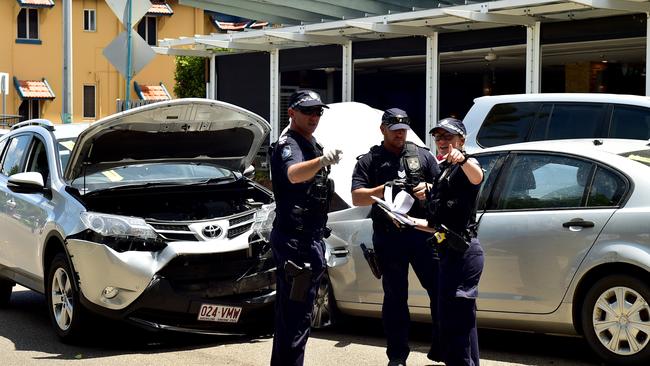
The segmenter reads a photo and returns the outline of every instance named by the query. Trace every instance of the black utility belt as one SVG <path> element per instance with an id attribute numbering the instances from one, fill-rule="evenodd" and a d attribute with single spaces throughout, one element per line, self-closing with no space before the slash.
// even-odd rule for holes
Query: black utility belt
<path id="1" fill-rule="evenodd" d="M 332 229 L 325 227 L 314 229 L 307 228 L 298 226 L 284 225 L 280 224 L 278 227 L 282 232 L 291 237 L 302 239 L 309 239 L 320 240 L 329 237 Z"/>
<path id="2" fill-rule="evenodd" d="M 431 244 L 443 246 L 458 252 L 463 253 L 470 247 L 470 244 L 473 237 L 467 233 L 458 233 L 449 229 L 443 225 L 437 225 L 435 228 L 436 230 L 430 240 Z"/>

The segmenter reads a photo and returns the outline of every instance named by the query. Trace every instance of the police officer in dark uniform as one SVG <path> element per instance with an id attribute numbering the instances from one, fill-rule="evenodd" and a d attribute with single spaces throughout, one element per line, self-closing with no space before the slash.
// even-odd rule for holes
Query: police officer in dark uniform
<path id="1" fill-rule="evenodd" d="M 382 310 L 382 317 L 387 340 L 387 355 L 389 359 L 389 365 L 405 365 L 410 351 L 408 344 L 408 334 L 410 318 L 408 306 L 408 272 L 410 263 L 420 282 L 427 292 L 430 298 L 433 333 L 432 347 L 428 356 L 435 361 L 439 359 L 438 339 L 435 331 L 436 319 L 436 307 L 437 262 L 434 258 L 433 248 L 426 241 L 429 235 L 412 228 L 398 228 L 374 202 L 371 196 L 383 198 L 385 186 L 391 184 L 394 188 L 405 189 L 417 199 L 409 214 L 416 216 L 423 213 L 426 188 L 439 172 L 437 163 L 428 150 L 406 141 L 406 135 L 411 126 L 406 112 L 397 108 L 392 108 L 385 111 L 380 128 L 384 138 L 382 143 L 371 148 L 369 152 L 360 157 L 353 172 L 352 183 L 352 199 L 355 206 L 373 205 L 371 212 L 373 223 L 373 244 L 382 274 L 382 283 L 384 291 L 384 300 Z"/>
<path id="2" fill-rule="evenodd" d="M 479 366 L 479 354 L 476 321 L 476 300 L 478 293 L 478 285 L 484 263 L 484 253 L 477 238 L 476 209 L 476 202 L 483 176 L 482 170 L 477 160 L 467 156 L 463 149 L 466 133 L 465 127 L 461 121 L 453 118 L 442 119 L 431 131 L 434 137 L 439 156 L 442 158 L 441 171 L 428 198 L 430 211 L 427 220 L 418 220 L 418 228 L 435 233 L 432 242 L 439 252 L 440 260 L 438 292 L 438 311 L 443 360 L 447 366 Z"/>
<path id="3" fill-rule="evenodd" d="M 291 120 L 289 130 L 280 137 L 272 151 L 271 160 L 271 169 L 273 189 L 276 201 L 276 215 L 271 234 L 271 245 L 277 268 L 277 286 L 275 324 L 271 366 L 303 365 L 304 351 L 309 334 L 314 300 L 321 277 L 325 269 L 324 246 L 323 237 L 328 236 L 326 225 L 329 201 L 333 192 L 333 185 L 328 178 L 330 165 L 338 163 L 342 154 L 341 150 L 331 149 L 323 151 L 312 135 L 317 127 L 324 108 L 328 108 L 317 93 L 309 90 L 298 90 L 291 96 L 288 113 Z"/>

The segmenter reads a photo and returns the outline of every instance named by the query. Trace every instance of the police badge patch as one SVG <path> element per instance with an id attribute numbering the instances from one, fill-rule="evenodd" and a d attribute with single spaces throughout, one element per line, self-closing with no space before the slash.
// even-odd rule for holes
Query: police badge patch
<path id="1" fill-rule="evenodd" d="M 283 147 L 281 154 L 282 159 L 285 160 L 291 157 L 292 155 L 292 153 L 291 146 L 287 145 Z"/>

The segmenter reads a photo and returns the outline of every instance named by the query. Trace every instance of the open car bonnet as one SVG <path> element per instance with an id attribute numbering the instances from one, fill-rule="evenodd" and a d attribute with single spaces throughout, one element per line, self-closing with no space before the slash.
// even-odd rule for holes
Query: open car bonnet
<path id="1" fill-rule="evenodd" d="M 344 102 L 340 103 L 328 104 L 329 108 L 324 113 L 314 134 L 318 142 L 325 147 L 338 148 L 343 151 L 343 159 L 337 164 L 332 166 L 330 176 L 334 180 L 336 192 L 342 200 L 352 207 L 351 187 L 353 171 L 359 155 L 367 153 L 372 146 L 380 144 L 383 140 L 383 136 L 380 130 L 381 119 L 383 111 L 379 110 L 358 102 Z M 420 146 L 426 146 L 414 131 L 408 131 L 406 139 Z"/>
<path id="2" fill-rule="evenodd" d="M 243 172 L 252 162 L 263 141 L 270 130 L 270 124 L 259 116 L 242 108 L 223 102 L 212 100 L 211 99 L 179 99 L 155 103 L 112 115 L 94 123 L 79 135 L 64 175 L 66 180 L 73 180 L 85 174 L 90 174 L 120 166 L 161 162 L 196 162 L 209 163 L 233 170 Z"/>

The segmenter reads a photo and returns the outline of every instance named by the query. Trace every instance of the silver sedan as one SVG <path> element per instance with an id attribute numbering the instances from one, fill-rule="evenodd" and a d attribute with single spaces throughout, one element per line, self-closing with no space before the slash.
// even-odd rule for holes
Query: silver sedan
<path id="1" fill-rule="evenodd" d="M 485 268 L 481 282 L 478 304 L 479 326 L 570 335 L 582 335 L 597 354 L 609 364 L 648 364 L 650 357 L 650 229 L 648 222 L 650 216 L 650 148 L 646 141 L 624 140 L 558 140 L 509 145 L 484 150 L 476 155 L 486 173 L 479 198 L 477 216 L 480 221 L 479 238 L 485 250 Z M 346 314 L 380 317 L 383 293 L 380 280 L 374 278 L 360 248 L 361 243 L 371 248 L 372 229 L 368 207 L 353 207 L 330 213 L 329 224 L 334 233 L 327 239 L 329 254 L 329 282 L 324 282 L 316 307 L 316 325 L 326 324 L 337 311 Z M 411 271 L 409 301 L 412 319 L 424 321 L 428 319 L 428 298 Z"/>

